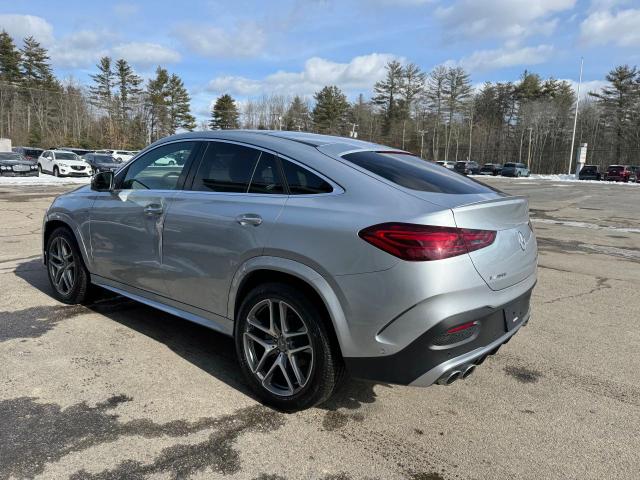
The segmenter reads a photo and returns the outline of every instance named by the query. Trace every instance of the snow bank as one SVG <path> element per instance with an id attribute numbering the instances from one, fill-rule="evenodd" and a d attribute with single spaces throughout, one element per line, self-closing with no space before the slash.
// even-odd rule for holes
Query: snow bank
<path id="1" fill-rule="evenodd" d="M 9 185 L 32 185 L 36 186 L 43 185 L 57 185 L 80 184 L 88 184 L 90 181 L 90 177 L 57 177 L 45 174 L 42 174 L 38 177 L 8 177 L 0 176 L 0 186 Z"/>
<path id="2" fill-rule="evenodd" d="M 637 186 L 640 187 L 640 184 L 634 183 L 613 182 L 593 180 L 581 180 L 577 179 L 575 174 L 532 174 L 528 177 L 486 177 L 484 178 L 499 179 L 497 178 L 507 181 L 514 181 L 525 184 L 528 182 L 541 180 L 545 181 L 566 182 L 574 182 L 582 184 L 617 185 Z M 483 178 L 483 175 L 474 175 L 472 177 Z"/>

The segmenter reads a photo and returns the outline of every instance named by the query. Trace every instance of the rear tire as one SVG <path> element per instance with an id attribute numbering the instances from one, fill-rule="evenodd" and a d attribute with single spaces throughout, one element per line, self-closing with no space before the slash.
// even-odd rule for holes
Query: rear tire
<path id="1" fill-rule="evenodd" d="M 46 247 L 47 257 L 47 270 L 49 281 L 56 299 L 67 304 L 78 304 L 85 303 L 90 297 L 90 276 L 78 247 L 75 237 L 69 229 L 64 227 L 58 227 L 48 238 Z"/>
<path id="2" fill-rule="evenodd" d="M 234 336 L 239 363 L 249 385 L 262 402 L 282 411 L 296 411 L 312 407 L 327 400 L 332 394 L 343 376 L 344 368 L 339 349 L 329 332 L 327 323 L 320 310 L 307 295 L 289 284 L 273 282 L 257 286 L 246 295 L 236 315 Z"/>

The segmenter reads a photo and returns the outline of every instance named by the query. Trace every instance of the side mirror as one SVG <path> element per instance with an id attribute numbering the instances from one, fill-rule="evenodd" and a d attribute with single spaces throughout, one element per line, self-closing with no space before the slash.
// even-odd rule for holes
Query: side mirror
<path id="1" fill-rule="evenodd" d="M 103 191 L 112 191 L 114 187 L 114 175 L 112 171 L 104 171 L 96 174 L 92 177 L 91 182 L 91 190 L 102 192 Z"/>

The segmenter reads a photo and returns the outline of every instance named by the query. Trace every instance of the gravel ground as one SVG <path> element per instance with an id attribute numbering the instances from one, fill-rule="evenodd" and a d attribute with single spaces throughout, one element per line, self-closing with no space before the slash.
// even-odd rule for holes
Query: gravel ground
<path id="1" fill-rule="evenodd" d="M 329 404 L 287 416 L 256 403 L 241 380 L 230 339 L 126 299 L 106 296 L 89 307 L 65 306 L 53 300 L 40 259 L 41 216 L 53 197 L 72 185 L 0 185 L 0 480 L 13 478 L 136 479 L 203 478 L 248 479 L 360 479 L 637 478 L 640 467 L 640 331 L 637 324 L 640 317 L 640 188 L 535 180 L 512 181 L 498 178 L 486 180 L 510 193 L 528 195 L 540 248 L 539 282 L 533 294 L 533 318 L 527 327 L 467 379 L 451 386 L 422 389 L 350 381 Z"/>

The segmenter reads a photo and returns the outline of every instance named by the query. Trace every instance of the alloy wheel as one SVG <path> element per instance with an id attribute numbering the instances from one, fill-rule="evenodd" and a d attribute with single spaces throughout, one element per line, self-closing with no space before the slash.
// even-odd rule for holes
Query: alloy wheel
<path id="1" fill-rule="evenodd" d="M 265 299 L 255 304 L 247 316 L 245 330 L 243 334 L 244 354 L 252 373 L 266 390 L 276 395 L 287 397 L 294 395 L 304 388 L 312 375 L 314 364 L 314 353 L 308 328 L 304 320 L 292 306 L 284 301 L 275 299 Z"/>
<path id="2" fill-rule="evenodd" d="M 53 285 L 60 294 L 65 296 L 69 295 L 75 286 L 77 274 L 77 266 L 70 244 L 62 237 L 58 235 L 51 243 L 48 254 L 48 260 L 49 272 Z"/>

